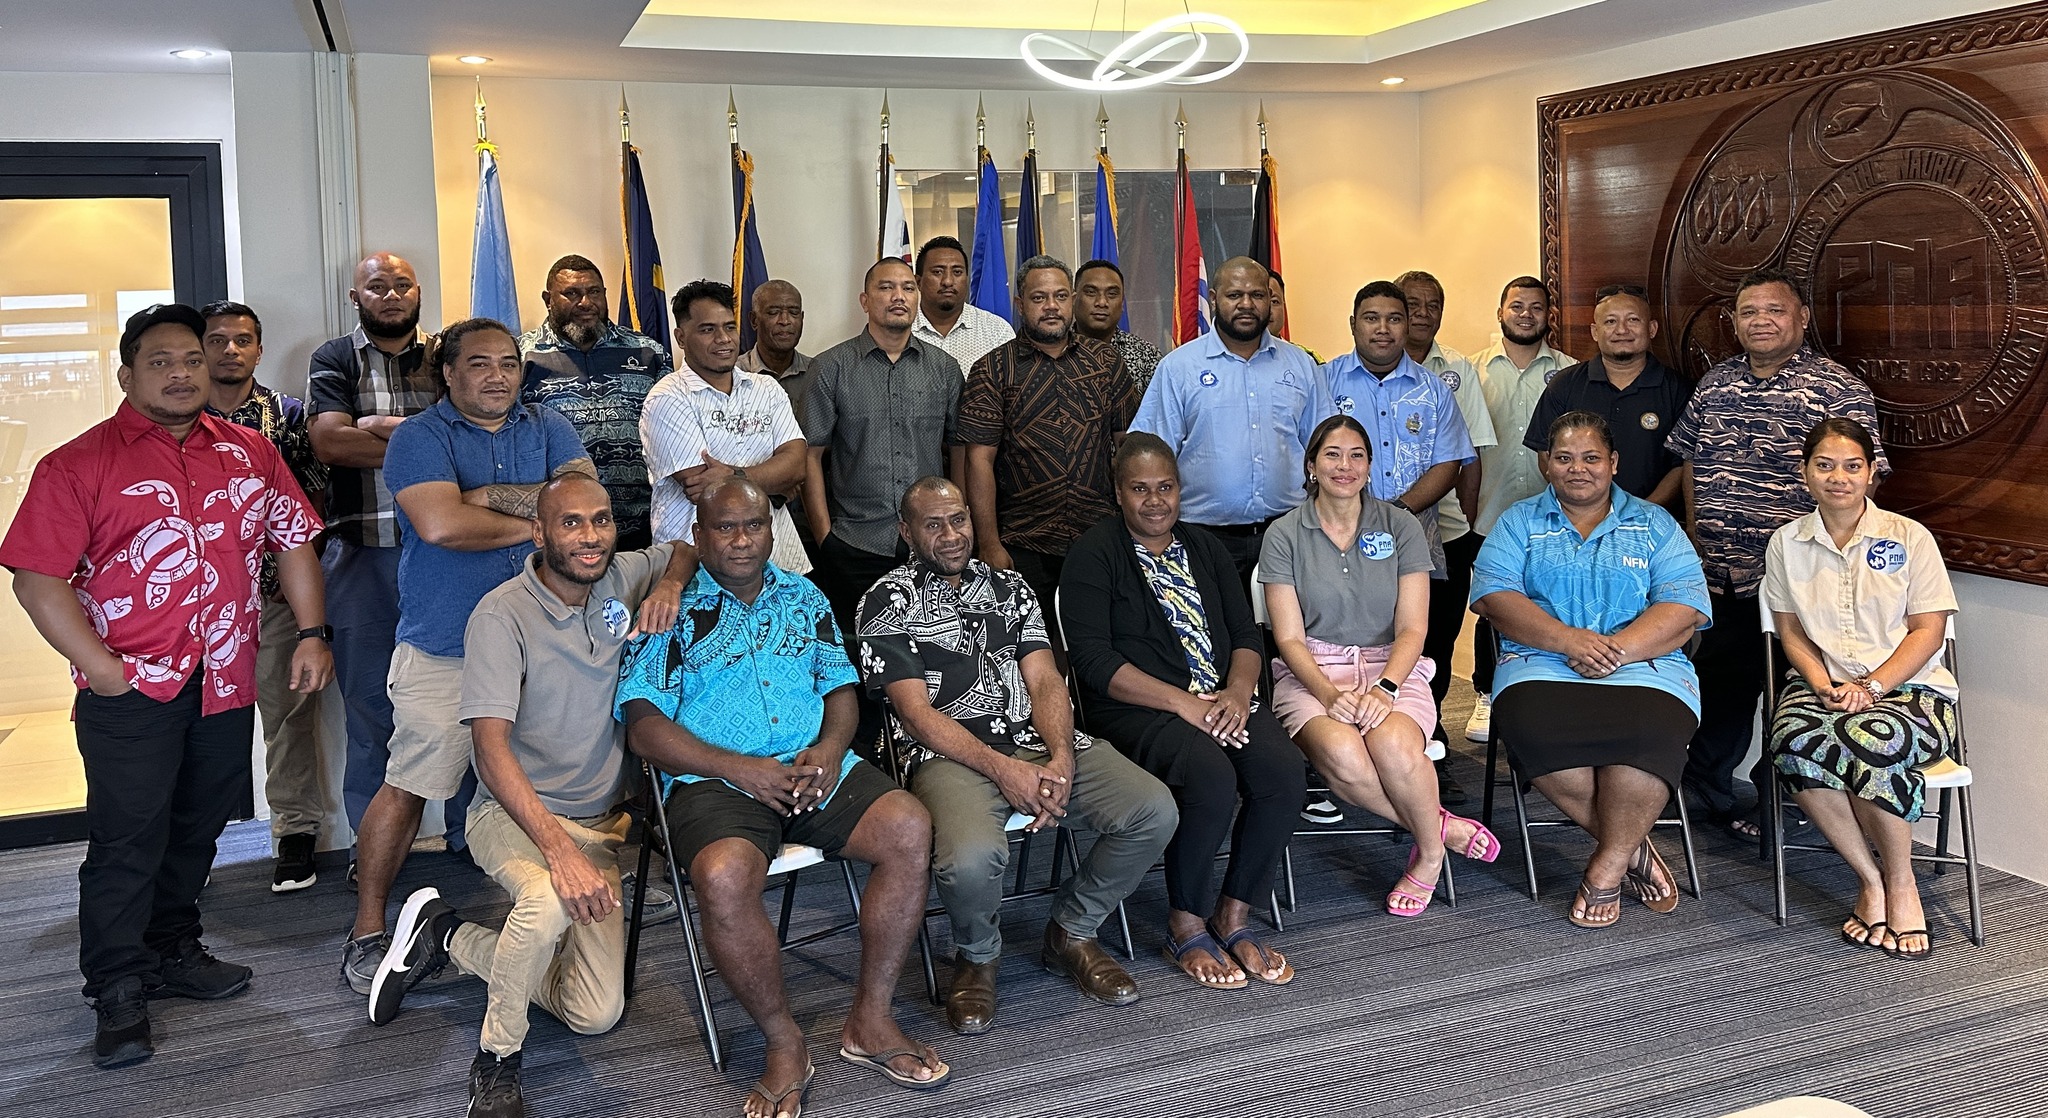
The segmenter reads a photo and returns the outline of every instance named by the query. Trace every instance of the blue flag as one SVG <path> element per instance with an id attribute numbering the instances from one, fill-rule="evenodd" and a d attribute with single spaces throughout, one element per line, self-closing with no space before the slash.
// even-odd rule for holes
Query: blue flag
<path id="1" fill-rule="evenodd" d="M 1003 202 L 996 168 L 986 148 L 979 152 L 979 180 L 970 268 L 971 292 L 970 303 L 1008 322 L 1013 318 L 1003 234 Z"/>
<path id="2" fill-rule="evenodd" d="M 488 144 L 478 144 L 479 178 L 474 231 L 470 304 L 470 316 L 495 319 L 504 324 L 516 335 L 521 332 L 516 292 L 503 202 L 494 147 Z"/>
<path id="3" fill-rule="evenodd" d="M 1119 265 L 1114 190 L 1114 168 L 1107 151 L 1098 152 L 1094 207 L 1094 227 L 1091 257 Z M 1126 332 L 1130 329 L 1127 292 L 1119 328 Z"/>
<path id="4" fill-rule="evenodd" d="M 650 207 L 637 149 L 629 144 L 622 144 L 622 219 L 625 247 L 625 276 L 618 322 L 651 338 L 667 349 L 671 344 L 668 309 L 660 254 L 653 230 Z"/>
<path id="5" fill-rule="evenodd" d="M 755 346 L 755 332 L 751 319 L 751 302 L 754 291 L 769 277 L 759 239 L 752 194 L 753 163 L 750 154 L 734 145 L 732 176 L 736 233 L 733 254 L 733 280 L 742 354 L 749 351 Z"/>

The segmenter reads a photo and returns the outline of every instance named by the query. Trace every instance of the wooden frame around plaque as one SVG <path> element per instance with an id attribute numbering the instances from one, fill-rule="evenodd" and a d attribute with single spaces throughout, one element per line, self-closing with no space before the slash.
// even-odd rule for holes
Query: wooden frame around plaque
<path id="1" fill-rule="evenodd" d="M 1645 282 L 1660 328 L 1658 355 L 1695 375 L 1737 350 L 1727 317 L 1735 282 L 1748 270 L 1768 263 L 1806 278 L 1814 312 L 1807 340 L 1873 386 L 1894 471 L 1877 497 L 1935 531 L 1950 567 L 2048 585 L 2048 375 L 2048 185 L 2039 168 L 2048 164 L 2048 2 L 2034 4 L 1544 98 L 1538 103 L 1543 265 L 1560 299 L 1562 343 L 1572 352 L 1589 356 L 1592 294 L 1608 282 Z"/>

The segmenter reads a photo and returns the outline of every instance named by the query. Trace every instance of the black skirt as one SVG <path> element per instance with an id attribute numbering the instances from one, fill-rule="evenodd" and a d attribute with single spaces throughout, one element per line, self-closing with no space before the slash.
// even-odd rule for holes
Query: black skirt
<path id="1" fill-rule="evenodd" d="M 1684 774 L 1688 744 L 1699 722 L 1685 702 L 1662 690 L 1639 686 L 1526 679 L 1501 690 L 1493 699 L 1493 731 L 1505 744 L 1524 777 L 1532 778 L 1571 769 L 1626 765 L 1655 775 L 1676 790 Z"/>

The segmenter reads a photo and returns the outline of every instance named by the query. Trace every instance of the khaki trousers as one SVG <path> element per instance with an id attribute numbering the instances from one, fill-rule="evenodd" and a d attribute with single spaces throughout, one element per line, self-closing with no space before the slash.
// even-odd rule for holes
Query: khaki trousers
<path id="1" fill-rule="evenodd" d="M 577 925 L 557 896 L 543 855 L 511 817 L 493 800 L 478 798 L 467 815 L 469 851 L 480 866 L 511 895 L 513 906 L 498 932 L 470 922 L 460 925 L 451 943 L 451 956 L 463 973 L 483 978 L 490 988 L 480 1047 L 503 1058 L 521 1050 L 529 1026 L 528 1005 L 539 1005 L 580 1035 L 604 1033 L 615 1025 L 624 1010 L 625 913 L 621 908 L 594 925 Z M 616 812 L 590 820 L 555 818 L 616 891 L 621 886 L 617 855 L 630 825 L 627 813 Z"/>
<path id="2" fill-rule="evenodd" d="M 265 598 L 260 611 L 256 678 L 257 700 L 264 735 L 266 762 L 265 792 L 270 810 L 273 840 L 293 834 L 317 834 L 326 809 L 325 771 L 318 745 L 319 693 L 291 691 L 291 661 L 297 646 L 298 624 L 290 605 L 281 599 Z"/>

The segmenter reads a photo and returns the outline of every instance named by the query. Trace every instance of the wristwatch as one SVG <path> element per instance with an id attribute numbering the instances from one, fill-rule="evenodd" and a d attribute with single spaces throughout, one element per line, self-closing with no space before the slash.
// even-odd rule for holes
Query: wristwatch
<path id="1" fill-rule="evenodd" d="M 1374 686 L 1381 690 L 1391 699 L 1398 698 L 1400 693 L 1399 686 L 1389 679 L 1382 677 L 1375 682 Z"/>
<path id="2" fill-rule="evenodd" d="M 331 644 L 334 637 L 334 628 L 328 624 L 323 624 L 318 626 L 301 629 L 296 634 L 297 639 L 301 640 L 314 638 L 318 638 Z"/>
<path id="3" fill-rule="evenodd" d="M 1887 693 L 1887 689 L 1873 677 L 1867 675 L 1859 681 L 1862 686 L 1871 696 L 1873 700 L 1881 700 Z"/>

